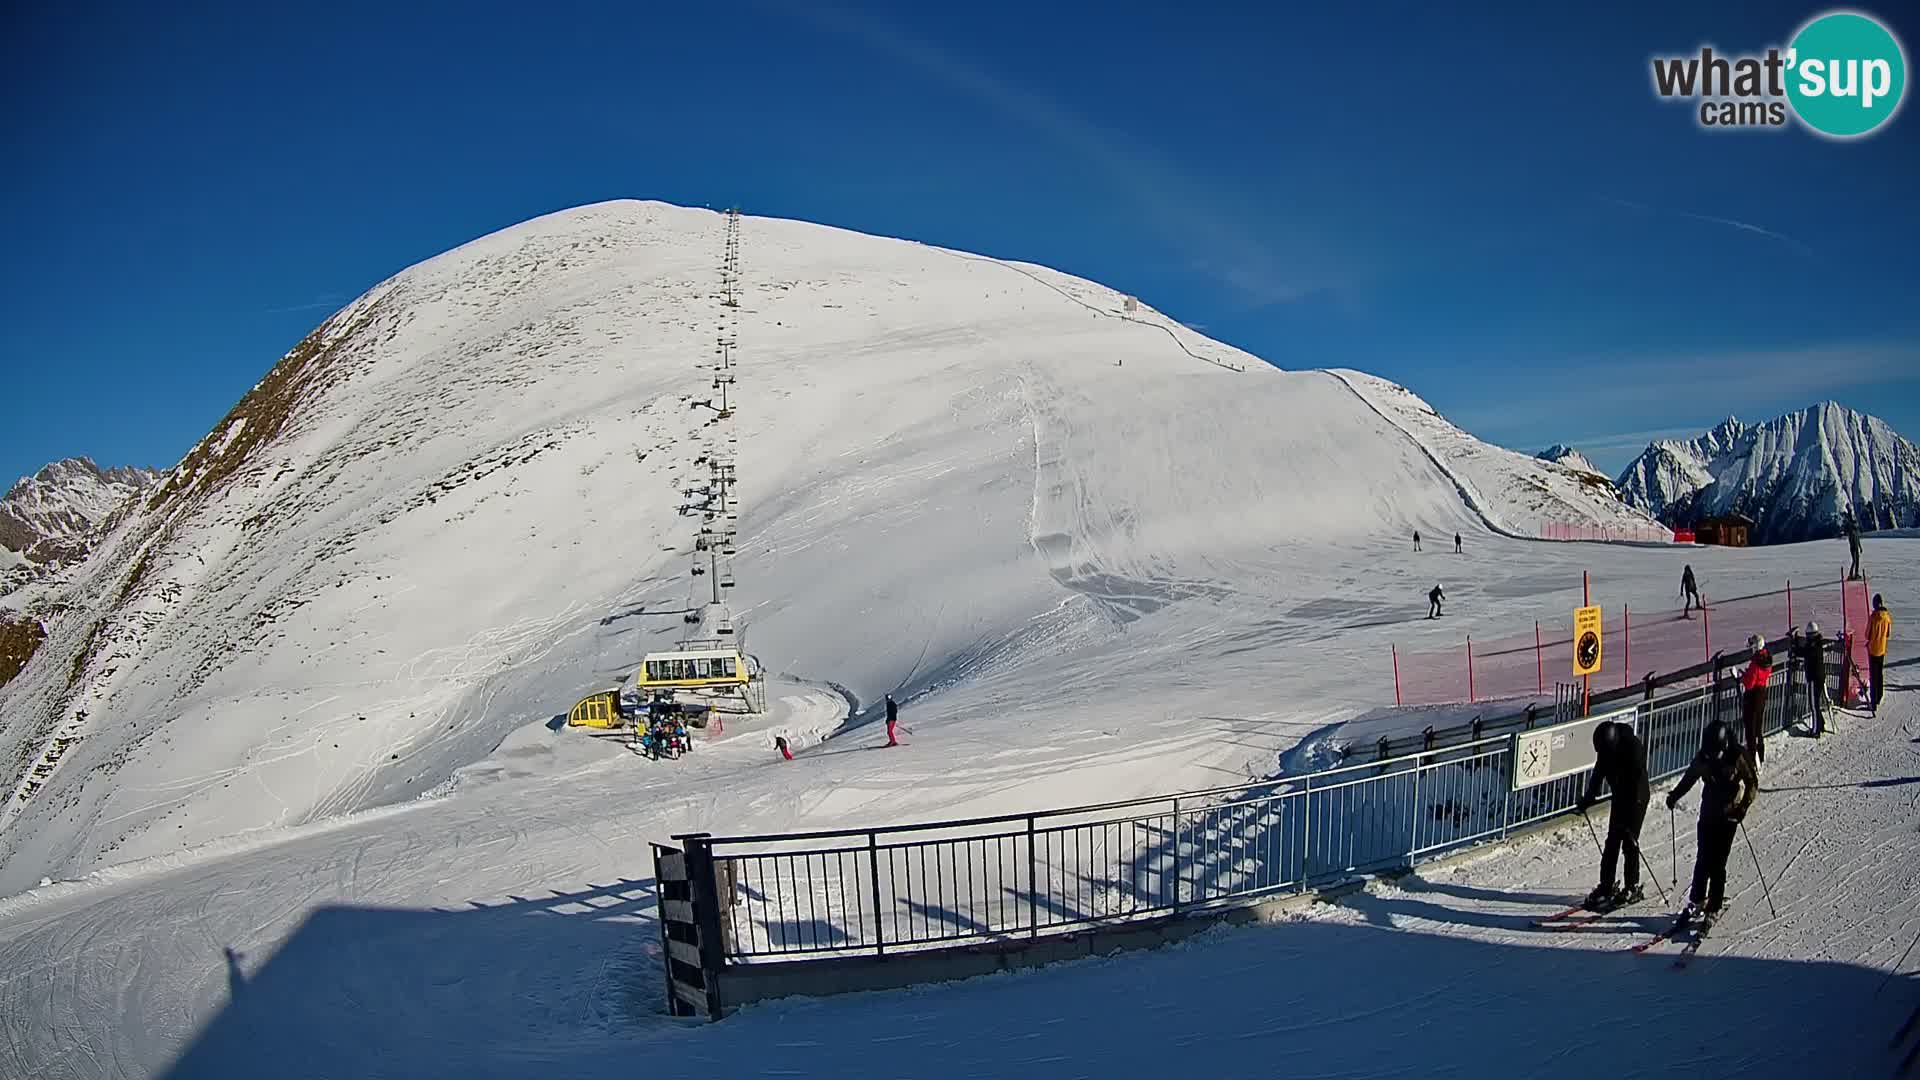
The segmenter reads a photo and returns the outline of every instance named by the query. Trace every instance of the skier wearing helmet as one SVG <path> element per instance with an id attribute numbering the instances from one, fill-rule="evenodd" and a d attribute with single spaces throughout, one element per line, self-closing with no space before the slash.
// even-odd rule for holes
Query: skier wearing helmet
<path id="1" fill-rule="evenodd" d="M 1817 739 L 1827 729 L 1827 690 L 1826 643 L 1818 623 L 1809 621 L 1797 645 L 1797 652 L 1803 667 L 1808 691 L 1814 734 Z"/>
<path id="2" fill-rule="evenodd" d="M 1603 783 L 1611 789 L 1612 799 L 1607 836 L 1602 854 L 1600 885 L 1588 896 L 1584 906 L 1593 911 L 1608 911 L 1640 902 L 1645 897 L 1640 882 L 1641 859 L 1639 837 L 1650 795 L 1644 746 L 1629 724 L 1608 721 L 1600 724 L 1592 731 L 1596 760 L 1587 788 L 1576 804 L 1583 815 L 1597 800 Z M 1625 857 L 1624 890 L 1615 892 L 1615 869 L 1623 852 Z"/>
<path id="3" fill-rule="evenodd" d="M 1713 721 L 1705 731 L 1702 746 L 1679 785 L 1666 798 L 1671 810 L 1696 782 L 1704 782 L 1698 829 L 1698 850 L 1688 903 L 1679 916 L 1682 924 L 1703 915 L 1702 930 L 1709 929 L 1724 905 L 1726 867 L 1737 829 L 1757 795 L 1758 780 L 1748 758 L 1734 742 L 1733 735 L 1724 721 Z"/>
<path id="4" fill-rule="evenodd" d="M 1764 716 L 1768 701 L 1768 684 L 1771 676 L 1772 659 L 1763 638 L 1756 634 L 1749 638 L 1750 660 L 1741 677 L 1742 703 L 1742 716 L 1746 749 L 1756 777 L 1760 766 L 1764 761 Z"/>

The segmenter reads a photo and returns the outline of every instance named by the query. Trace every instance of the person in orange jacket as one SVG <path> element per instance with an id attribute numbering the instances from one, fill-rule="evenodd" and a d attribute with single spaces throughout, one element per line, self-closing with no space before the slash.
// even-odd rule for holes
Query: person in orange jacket
<path id="1" fill-rule="evenodd" d="M 1757 776 L 1760 763 L 1764 763 L 1764 718 L 1769 692 L 1768 684 L 1771 676 L 1772 659 L 1763 638 L 1756 634 L 1749 639 L 1750 657 L 1748 665 L 1741 676 L 1742 704 L 1742 715 L 1747 753 Z"/>
<path id="2" fill-rule="evenodd" d="M 1873 599 L 1873 610 L 1868 622 L 1867 635 L 1867 648 L 1869 663 L 1869 714 L 1876 714 L 1884 693 L 1884 669 L 1892 622 L 1890 613 L 1881 594 L 1876 594 Z"/>

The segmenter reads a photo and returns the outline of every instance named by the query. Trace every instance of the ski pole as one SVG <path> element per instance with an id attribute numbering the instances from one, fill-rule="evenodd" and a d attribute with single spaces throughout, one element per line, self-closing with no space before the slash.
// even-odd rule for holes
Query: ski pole
<path id="1" fill-rule="evenodd" d="M 1676 882 L 1676 891 L 1678 891 L 1679 881 L 1677 870 L 1677 838 L 1676 811 L 1670 804 L 1670 850 L 1672 873 Z"/>
<path id="2" fill-rule="evenodd" d="M 1904 965 L 1913 951 L 1916 944 L 1920 944 L 1920 935 L 1916 935 L 1914 942 L 1910 944 L 1907 950 L 1902 954 L 1901 958 L 1886 975 L 1876 989 L 1874 996 L 1876 997 L 1894 977 Z"/>
<path id="3" fill-rule="evenodd" d="M 1661 896 L 1663 906 L 1671 906 L 1665 888 L 1659 881 L 1643 851 L 1638 854 L 1642 864 L 1649 879 L 1653 881 Z"/>
<path id="4" fill-rule="evenodd" d="M 1582 809 L 1581 814 L 1589 829 L 1590 835 L 1594 841 L 1597 850 L 1601 855 L 1604 860 L 1604 848 L 1598 836 L 1597 831 L 1590 818 L 1586 810 Z"/>
<path id="5" fill-rule="evenodd" d="M 1759 861 L 1756 850 L 1744 826 L 1744 819 L 1739 824 L 1740 831 L 1748 846 L 1763 888 L 1763 893 L 1766 897 L 1772 917 L 1778 919 L 1778 913 L 1771 899 L 1770 892 L 1763 869 Z"/>

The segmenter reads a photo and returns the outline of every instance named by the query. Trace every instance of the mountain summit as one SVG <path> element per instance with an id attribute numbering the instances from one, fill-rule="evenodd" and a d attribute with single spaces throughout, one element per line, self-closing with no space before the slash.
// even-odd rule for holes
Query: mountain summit
<path id="1" fill-rule="evenodd" d="M 1829 401 L 1751 427 L 1732 417 L 1695 439 L 1653 442 L 1620 476 L 1618 483 L 1623 499 L 1672 525 L 1686 525 L 1697 518 L 1737 512 L 1755 520 L 1754 542 L 1785 543 L 1837 536 L 1849 514 L 1867 529 L 1920 525 L 1920 450 L 1879 419 Z"/>

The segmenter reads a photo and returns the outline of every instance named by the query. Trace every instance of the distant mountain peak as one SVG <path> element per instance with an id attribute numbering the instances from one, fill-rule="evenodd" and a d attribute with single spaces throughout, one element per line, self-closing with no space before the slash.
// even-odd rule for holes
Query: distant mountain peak
<path id="1" fill-rule="evenodd" d="M 26 564 L 42 567 L 73 561 L 85 554 L 86 540 L 109 516 L 136 496 L 152 488 L 163 474 L 140 467 L 101 468 L 90 457 L 80 456 L 51 462 L 33 475 L 17 481 L 0 500 L 0 547 L 22 556 Z"/>
<path id="2" fill-rule="evenodd" d="M 1555 444 L 1535 455 L 1539 459 L 1570 468 L 1580 472 L 1603 476 L 1605 475 L 1592 461 L 1575 448 L 1562 444 Z"/>
<path id="3" fill-rule="evenodd" d="M 1756 520 L 1755 542 L 1780 543 L 1835 536 L 1849 514 L 1871 529 L 1920 525 L 1920 450 L 1879 419 L 1829 399 L 1755 426 L 1730 417 L 1696 439 L 1653 442 L 1621 475 L 1617 483 L 1624 499 L 1671 525 L 1686 525 L 1699 517 L 1738 512 Z"/>

